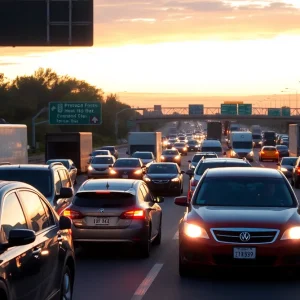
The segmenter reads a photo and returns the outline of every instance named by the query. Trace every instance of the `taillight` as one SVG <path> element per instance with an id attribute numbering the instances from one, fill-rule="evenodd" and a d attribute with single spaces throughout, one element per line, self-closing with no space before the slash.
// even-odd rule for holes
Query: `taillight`
<path id="1" fill-rule="evenodd" d="M 66 209 L 62 212 L 61 216 L 62 215 L 71 219 L 80 219 L 84 218 L 83 214 L 80 212 L 70 209 Z"/>
<path id="2" fill-rule="evenodd" d="M 278 150 L 277 152 L 276 150 L 276 154 L 279 154 Z"/>
<path id="3" fill-rule="evenodd" d="M 297 167 L 297 173 L 300 174 L 300 167 Z"/>
<path id="4" fill-rule="evenodd" d="M 264 154 L 266 152 L 262 151 L 261 150 L 261 154 Z"/>
<path id="5" fill-rule="evenodd" d="M 191 186 L 196 187 L 198 183 L 198 181 L 194 179 L 192 179 L 191 182 Z"/>
<path id="6" fill-rule="evenodd" d="M 123 219 L 145 219 L 145 212 L 144 210 L 136 209 L 138 210 L 133 210 L 127 211 L 121 214 L 120 218 Z"/>

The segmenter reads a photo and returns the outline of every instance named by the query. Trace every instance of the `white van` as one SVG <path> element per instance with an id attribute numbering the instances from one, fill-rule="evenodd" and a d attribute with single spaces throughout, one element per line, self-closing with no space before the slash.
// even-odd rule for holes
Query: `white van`
<path id="1" fill-rule="evenodd" d="M 219 156 L 217 157 L 222 157 L 224 153 L 223 152 L 222 146 L 220 141 L 218 140 L 203 140 L 203 141 L 200 147 L 200 152 L 213 152 L 217 154 Z"/>
<path id="2" fill-rule="evenodd" d="M 231 135 L 231 145 L 230 149 L 229 154 L 231 158 L 245 158 L 251 162 L 253 162 L 254 158 L 253 147 L 253 143 L 252 132 L 246 132 L 240 131 L 238 132 L 232 132 Z"/>

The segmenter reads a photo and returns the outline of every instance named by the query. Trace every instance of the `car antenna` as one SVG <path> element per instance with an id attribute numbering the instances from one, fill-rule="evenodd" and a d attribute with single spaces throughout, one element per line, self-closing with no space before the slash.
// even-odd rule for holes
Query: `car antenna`
<path id="1" fill-rule="evenodd" d="M 110 187 L 108 182 L 107 181 L 106 188 L 108 189 Z"/>

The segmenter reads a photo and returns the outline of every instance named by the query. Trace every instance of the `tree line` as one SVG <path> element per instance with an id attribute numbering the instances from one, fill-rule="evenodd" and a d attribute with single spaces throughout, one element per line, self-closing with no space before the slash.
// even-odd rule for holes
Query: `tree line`
<path id="1" fill-rule="evenodd" d="M 45 69 L 40 68 L 31 75 L 18 76 L 12 80 L 7 79 L 4 74 L 0 74 L 0 93 L 1 109 L 0 117 L 12 124 L 26 124 L 28 128 L 29 143 L 31 143 L 31 123 L 32 119 L 42 108 L 47 107 L 49 102 L 98 102 L 102 103 L 102 124 L 97 126 L 79 125 L 49 125 L 46 123 L 36 126 L 36 141 L 43 145 L 44 141 L 44 136 L 46 132 L 71 132 L 82 131 L 93 132 L 94 144 L 102 144 L 115 142 L 115 129 L 114 125 L 116 112 L 126 108 L 130 108 L 130 106 L 121 102 L 116 94 L 105 95 L 102 89 L 92 85 L 85 81 L 74 78 L 67 75 L 59 75 L 50 68 Z M 127 123 L 128 120 L 132 119 L 137 112 L 130 110 L 121 113 L 118 118 L 119 124 L 119 138 L 126 138 L 129 130 Z M 146 131 L 155 130 L 161 124 L 141 124 L 141 130 Z M 40 116 L 36 122 L 46 120 L 48 117 L 47 113 Z"/>

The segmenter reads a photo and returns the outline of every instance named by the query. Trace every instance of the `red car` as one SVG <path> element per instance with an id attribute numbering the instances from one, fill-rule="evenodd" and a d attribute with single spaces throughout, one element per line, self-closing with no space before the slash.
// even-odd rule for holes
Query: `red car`
<path id="1" fill-rule="evenodd" d="M 300 218 L 297 199 L 289 182 L 281 172 L 274 169 L 248 167 L 234 168 L 228 168 L 208 169 L 203 175 L 193 195 L 190 204 L 187 197 L 175 197 L 175 204 L 190 208 L 181 220 L 179 226 L 179 274 L 186 277 L 195 266 L 228 267 L 254 267 L 285 268 L 298 271 L 300 266 Z"/>

